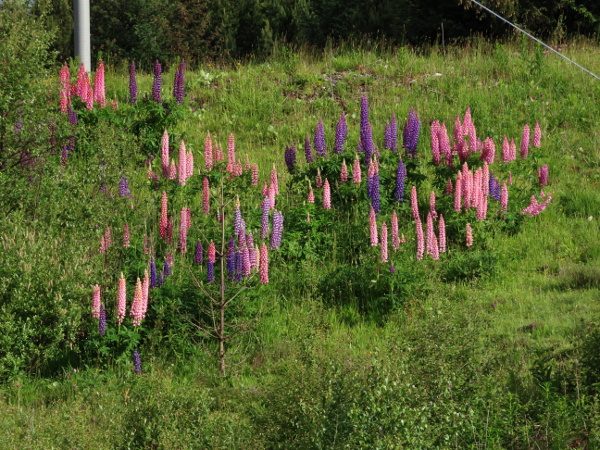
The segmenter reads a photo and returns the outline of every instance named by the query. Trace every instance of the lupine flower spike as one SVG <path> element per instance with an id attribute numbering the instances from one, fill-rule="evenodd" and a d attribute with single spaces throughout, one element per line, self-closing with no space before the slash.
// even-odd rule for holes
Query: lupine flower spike
<path id="1" fill-rule="evenodd" d="M 179 151 L 178 179 L 179 185 L 184 186 L 186 185 L 187 171 L 187 151 L 183 139 L 180 144 Z"/>
<path id="2" fill-rule="evenodd" d="M 268 249 L 265 243 L 263 242 L 260 248 L 259 264 L 260 278 L 260 282 L 263 284 L 268 284 L 269 280 L 268 265 L 269 262 L 268 257 Z"/>
<path id="3" fill-rule="evenodd" d="M 152 90 L 152 97 L 154 101 L 158 103 L 162 103 L 161 89 L 162 85 L 162 68 L 160 63 L 156 60 L 154 67 L 154 78 Z"/>
<path id="4" fill-rule="evenodd" d="M 387 225 L 385 221 L 382 223 L 381 232 L 381 258 L 382 262 L 387 262 L 388 260 L 388 234 Z"/>
<path id="5" fill-rule="evenodd" d="M 416 232 L 416 259 L 421 260 L 423 259 L 425 247 L 424 246 L 424 240 L 423 229 L 422 224 L 420 218 L 417 217 L 415 222 Z"/>
<path id="6" fill-rule="evenodd" d="M 67 114 L 70 104 L 71 87 L 70 84 L 70 74 L 68 65 L 66 63 L 61 67 L 60 74 L 60 85 L 59 89 L 60 101 L 60 110 L 63 114 Z"/>
<path id="7" fill-rule="evenodd" d="M 105 80 L 105 68 L 101 59 L 98 63 L 97 69 L 94 82 L 94 101 L 100 104 L 101 107 L 106 107 Z"/>
<path id="8" fill-rule="evenodd" d="M 392 245 L 392 249 L 395 251 L 399 249 L 400 239 L 399 241 L 398 228 L 398 219 L 396 211 L 395 210 L 392 212 L 391 223 Z"/>
<path id="9" fill-rule="evenodd" d="M 438 223 L 439 232 L 439 253 L 445 253 L 446 251 L 446 233 L 445 222 L 443 216 L 444 215 L 440 215 Z"/>
<path id="10" fill-rule="evenodd" d="M 378 244 L 378 233 L 376 221 L 376 215 L 374 210 L 372 206 L 369 215 L 369 219 L 370 241 L 370 245 L 375 248 Z"/>
<path id="11" fill-rule="evenodd" d="M 331 209 L 331 196 L 330 185 L 327 178 L 325 180 L 323 188 L 323 205 L 324 209 L 328 210 Z"/>
<path id="12" fill-rule="evenodd" d="M 469 247 L 473 245 L 473 240 L 472 229 L 470 223 L 467 223 L 466 226 L 466 246 Z"/>
<path id="13" fill-rule="evenodd" d="M 538 149 L 541 145 L 541 129 L 539 124 L 536 120 L 536 124 L 534 130 L 534 135 L 532 145 Z"/>
<path id="14" fill-rule="evenodd" d="M 92 302 L 92 317 L 95 318 L 99 318 L 100 316 L 101 298 L 101 291 L 99 285 L 95 285 L 93 289 Z"/>
<path id="15" fill-rule="evenodd" d="M 142 373 L 141 359 L 139 354 L 137 350 L 133 352 L 133 356 L 134 372 L 137 375 L 141 375 Z"/>
<path id="16" fill-rule="evenodd" d="M 134 105 L 138 99 L 138 90 L 136 78 L 136 69 L 135 62 L 132 61 L 130 67 L 129 89 L 130 95 L 129 102 Z"/>

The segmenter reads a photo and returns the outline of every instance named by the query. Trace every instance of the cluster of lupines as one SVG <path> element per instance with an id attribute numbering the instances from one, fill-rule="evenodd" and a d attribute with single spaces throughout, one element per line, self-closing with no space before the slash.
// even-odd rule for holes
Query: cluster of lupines
<path id="1" fill-rule="evenodd" d="M 182 59 L 176 71 L 174 79 L 173 96 L 178 104 L 183 104 L 185 92 L 184 85 L 186 65 L 184 60 Z"/>
<path id="2" fill-rule="evenodd" d="M 547 194 L 543 191 L 540 191 L 540 197 L 544 200 L 539 203 L 534 194 L 533 196 L 532 194 L 530 204 L 526 208 L 522 210 L 522 214 L 526 215 L 530 217 L 534 217 L 542 212 L 552 200 L 552 194 Z"/>

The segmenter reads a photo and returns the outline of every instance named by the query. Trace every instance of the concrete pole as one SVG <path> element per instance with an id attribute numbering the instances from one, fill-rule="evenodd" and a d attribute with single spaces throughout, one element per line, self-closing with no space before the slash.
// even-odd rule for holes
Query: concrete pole
<path id="1" fill-rule="evenodd" d="M 75 57 L 79 59 L 84 65 L 86 71 L 91 72 L 91 55 L 90 32 L 90 0 L 74 0 L 74 11 L 75 33 Z"/>

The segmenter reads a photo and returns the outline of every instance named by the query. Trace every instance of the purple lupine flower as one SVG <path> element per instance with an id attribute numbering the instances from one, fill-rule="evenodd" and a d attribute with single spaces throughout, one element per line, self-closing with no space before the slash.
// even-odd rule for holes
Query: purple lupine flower
<path id="1" fill-rule="evenodd" d="M 373 153 L 374 148 L 372 136 L 372 127 L 368 122 L 365 128 L 364 139 L 361 138 L 362 145 L 365 156 L 365 164 L 368 165 L 371 160 Z"/>
<path id="2" fill-rule="evenodd" d="M 184 91 L 184 84 L 185 72 L 186 68 L 184 59 L 182 59 L 178 68 L 175 76 L 173 94 L 178 104 L 183 104 L 184 96 L 185 92 Z"/>
<path id="3" fill-rule="evenodd" d="M 202 244 L 200 240 L 198 240 L 195 248 L 195 252 L 194 259 L 197 264 L 202 265 L 203 263 L 203 249 Z"/>
<path id="4" fill-rule="evenodd" d="M 75 111 L 70 107 L 69 106 L 68 115 L 68 121 L 73 127 L 77 126 L 77 115 Z"/>
<path id="5" fill-rule="evenodd" d="M 335 144 L 334 151 L 337 155 L 343 153 L 344 149 L 344 145 L 347 135 L 347 126 L 346 117 L 343 112 L 340 116 L 336 129 Z"/>
<path id="6" fill-rule="evenodd" d="M 323 121 L 320 117 L 316 128 L 314 137 L 315 151 L 317 156 L 326 157 L 326 146 Z"/>
<path id="7" fill-rule="evenodd" d="M 376 169 L 373 175 L 372 180 L 371 204 L 376 214 L 378 215 L 380 211 L 380 182 L 379 173 L 377 169 Z"/>
<path id="8" fill-rule="evenodd" d="M 292 142 L 290 146 L 286 146 L 285 153 L 285 160 L 288 170 L 290 174 L 293 174 L 295 170 L 296 158 L 296 151 L 295 144 Z"/>
<path id="9" fill-rule="evenodd" d="M 266 196 L 263 201 L 262 208 L 261 232 L 261 239 L 265 239 L 268 237 L 269 229 L 269 218 L 270 202 L 268 197 Z"/>
<path id="10" fill-rule="evenodd" d="M 397 172 L 396 186 L 395 193 L 395 198 L 396 202 L 402 202 L 403 200 L 405 188 L 406 169 L 401 158 L 400 158 L 398 163 Z"/>
<path id="11" fill-rule="evenodd" d="M 240 282 L 242 277 L 243 267 L 243 259 L 241 250 L 238 247 L 238 249 L 235 253 L 235 280 L 236 282 Z"/>
<path id="12" fill-rule="evenodd" d="M 129 189 L 127 176 L 123 175 L 119 183 L 119 195 L 122 197 L 131 197 L 130 189 Z"/>
<path id="13" fill-rule="evenodd" d="M 404 129 L 403 142 L 403 148 L 406 148 L 411 157 L 414 159 L 418 142 L 420 127 L 420 121 L 418 116 L 413 109 L 410 109 L 409 115 L 407 123 Z"/>
<path id="14" fill-rule="evenodd" d="M 393 262 L 391 262 L 389 272 L 391 274 L 395 274 L 396 272 L 395 266 L 394 266 Z"/>
<path id="15" fill-rule="evenodd" d="M 157 270 L 155 261 L 153 257 L 151 257 L 150 266 L 150 288 L 155 289 L 153 288 L 157 288 L 158 284 L 157 283 Z"/>
<path id="16" fill-rule="evenodd" d="M 395 114 L 392 114 L 390 123 L 391 145 L 391 150 L 396 153 L 398 149 L 397 144 L 397 120 Z"/>
<path id="17" fill-rule="evenodd" d="M 99 334 L 103 336 L 106 332 L 106 312 L 105 308 L 103 304 L 102 303 L 100 307 L 99 320 Z"/>
<path id="18" fill-rule="evenodd" d="M 129 89 L 130 97 L 129 101 L 132 105 L 136 103 L 138 99 L 138 90 L 136 76 L 136 68 L 135 63 L 136 62 L 132 61 L 130 66 L 129 79 Z"/>
<path id="19" fill-rule="evenodd" d="M 134 373 L 137 375 L 141 375 L 142 373 L 141 359 L 139 354 L 137 350 L 136 349 L 133 353 L 133 355 Z"/>
<path id="20" fill-rule="evenodd" d="M 214 263 L 210 261 L 208 261 L 207 264 L 207 281 L 210 285 L 211 284 L 214 282 Z"/>
<path id="21" fill-rule="evenodd" d="M 234 212 L 234 235 L 238 235 L 242 226 L 243 219 L 242 218 L 242 214 L 239 205 L 238 201 L 236 199 L 236 206 Z"/>
<path id="22" fill-rule="evenodd" d="M 271 237 L 271 249 L 278 249 L 281 244 L 282 234 L 283 228 L 284 218 L 282 213 L 278 211 L 274 211 L 273 216 L 273 229 Z"/>
<path id="23" fill-rule="evenodd" d="M 491 174 L 490 172 L 489 185 L 489 194 L 490 198 L 500 201 L 501 190 L 499 182 L 494 176 L 493 171 Z"/>
<path id="24" fill-rule="evenodd" d="M 229 241 L 227 251 L 226 266 L 228 274 L 228 278 L 231 282 L 234 278 L 235 272 L 235 240 L 232 234 Z"/>
<path id="25" fill-rule="evenodd" d="M 308 163 L 312 163 L 314 160 L 312 152 L 310 139 L 309 135 L 306 135 L 304 148 L 306 161 Z"/>
<path id="26" fill-rule="evenodd" d="M 170 275 L 170 266 L 167 260 L 165 259 L 163 267 L 163 274 L 165 279 L 169 277 Z"/>
<path id="27" fill-rule="evenodd" d="M 389 150 L 391 150 L 392 146 L 391 139 L 391 124 L 387 121 L 385 125 L 384 138 L 384 149 Z"/>
<path id="28" fill-rule="evenodd" d="M 160 63 L 156 60 L 154 67 L 154 80 L 152 90 L 152 96 L 154 101 L 158 103 L 162 103 L 161 88 L 162 82 L 161 77 L 162 79 L 162 68 Z"/>
<path id="29" fill-rule="evenodd" d="M 367 125 L 369 124 L 369 109 L 368 100 L 367 96 L 363 96 L 361 100 L 360 128 L 360 143 L 362 143 L 363 149 L 365 144 L 366 140 Z"/>

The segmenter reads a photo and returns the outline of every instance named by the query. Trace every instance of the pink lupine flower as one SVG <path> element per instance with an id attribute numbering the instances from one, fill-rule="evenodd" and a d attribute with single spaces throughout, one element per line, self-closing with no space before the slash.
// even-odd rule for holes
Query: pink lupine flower
<path id="1" fill-rule="evenodd" d="M 400 242 L 399 240 L 398 231 L 398 218 L 395 209 L 392 213 L 391 220 L 391 224 L 392 244 L 392 248 L 394 251 L 398 250 Z"/>
<path id="2" fill-rule="evenodd" d="M 167 221 L 166 234 L 166 240 L 169 245 L 172 243 L 173 229 L 173 224 L 172 219 L 170 216 Z"/>
<path id="3" fill-rule="evenodd" d="M 413 185 L 411 189 L 411 205 L 412 215 L 414 220 L 418 220 L 419 218 L 419 211 L 418 206 L 417 191 L 416 186 Z"/>
<path id="4" fill-rule="evenodd" d="M 269 193 L 269 186 L 267 182 L 265 182 L 263 187 L 262 194 L 263 197 L 268 197 Z"/>
<path id="5" fill-rule="evenodd" d="M 97 284 L 93 287 L 92 304 L 92 317 L 95 318 L 100 318 L 101 298 L 101 292 L 100 288 L 98 284 Z"/>
<path id="6" fill-rule="evenodd" d="M 423 229 L 422 224 L 420 218 L 417 217 L 415 222 L 416 230 L 416 260 L 422 260 L 424 255 L 424 240 Z"/>
<path id="7" fill-rule="evenodd" d="M 503 163 L 507 163 L 511 161 L 512 160 L 511 156 L 511 152 L 510 145 L 508 139 L 506 135 L 505 134 L 503 138 L 502 149 L 502 161 Z"/>
<path id="8" fill-rule="evenodd" d="M 378 233 L 376 221 L 376 215 L 374 210 L 373 207 L 371 207 L 369 215 L 370 242 L 372 247 L 376 247 L 378 244 Z"/>
<path id="9" fill-rule="evenodd" d="M 533 146 L 537 148 L 541 147 L 541 129 L 539 124 L 536 120 L 536 124 L 534 129 Z"/>
<path id="10" fill-rule="evenodd" d="M 487 201 L 488 197 L 480 190 L 480 195 L 476 208 L 477 208 L 476 215 L 476 219 L 479 221 L 484 220 L 486 219 L 487 211 Z"/>
<path id="11" fill-rule="evenodd" d="M 169 170 L 168 175 L 169 180 L 175 180 L 177 177 L 177 167 L 172 159 L 169 166 Z"/>
<path id="12" fill-rule="evenodd" d="M 99 253 L 103 254 L 104 253 L 106 252 L 106 248 L 105 237 L 106 236 L 102 235 L 100 241 L 99 249 Z"/>
<path id="13" fill-rule="evenodd" d="M 265 243 L 263 242 L 260 248 L 259 264 L 260 278 L 260 282 L 263 284 L 268 284 L 269 280 L 268 267 L 268 249 Z"/>
<path id="14" fill-rule="evenodd" d="M 212 142 L 210 134 L 210 132 L 208 132 L 206 138 L 205 137 L 204 150 L 204 155 L 205 169 L 206 171 L 210 171 L 212 169 L 213 165 L 213 149 Z"/>
<path id="15" fill-rule="evenodd" d="M 141 281 L 138 276 L 135 288 L 133 301 L 131 307 L 130 314 L 133 318 L 133 327 L 140 326 L 142 318 L 142 314 L 143 290 Z"/>
<path id="16" fill-rule="evenodd" d="M 128 224 L 125 224 L 125 230 L 123 236 L 123 247 L 125 248 L 129 248 L 130 246 L 130 233 Z"/>
<path id="17" fill-rule="evenodd" d="M 219 143 L 215 141 L 213 148 L 213 162 L 217 162 L 222 161 L 225 159 L 222 149 Z"/>
<path id="18" fill-rule="evenodd" d="M 94 101 L 100 104 L 101 108 L 106 106 L 105 85 L 105 68 L 102 60 L 99 60 L 97 68 L 94 83 Z"/>
<path id="19" fill-rule="evenodd" d="M 430 196 L 430 212 L 431 214 L 433 219 L 437 219 L 437 213 L 435 209 L 436 207 L 436 196 L 435 191 L 431 191 Z"/>
<path id="20" fill-rule="evenodd" d="M 538 176 L 539 184 L 542 188 L 546 186 L 548 182 L 548 165 L 544 165 L 539 168 L 538 169 Z"/>
<path id="21" fill-rule="evenodd" d="M 542 190 L 539 195 L 543 198 L 546 197 L 544 201 L 539 203 L 533 194 L 531 198 L 531 202 L 529 206 L 522 210 L 522 214 L 526 215 L 530 217 L 534 217 L 542 212 L 552 200 L 552 195 L 550 194 L 546 195 Z"/>
<path id="22" fill-rule="evenodd" d="M 203 214 L 208 215 L 210 212 L 210 192 L 209 181 L 207 177 L 204 177 L 203 181 L 202 198 L 202 202 Z"/>
<path id="23" fill-rule="evenodd" d="M 444 215 L 440 215 L 438 224 L 439 242 L 439 253 L 445 253 L 446 251 L 446 233 L 445 222 L 443 216 Z"/>
<path id="24" fill-rule="evenodd" d="M 194 159 L 192 151 L 191 150 L 187 152 L 186 167 L 186 178 L 193 176 L 194 172 Z"/>
<path id="25" fill-rule="evenodd" d="M 508 184 L 511 185 L 513 184 L 513 177 L 511 172 L 509 172 L 508 175 Z"/>
<path id="26" fill-rule="evenodd" d="M 435 165 L 439 165 L 441 162 L 441 157 L 439 137 L 440 123 L 438 120 L 432 122 L 430 131 L 431 135 L 431 140 L 432 154 L 433 160 Z"/>
<path id="27" fill-rule="evenodd" d="M 275 187 L 272 183 L 269 184 L 268 193 L 268 197 L 270 209 L 273 210 L 275 209 L 276 194 Z"/>
<path id="28" fill-rule="evenodd" d="M 60 111 L 64 114 L 66 114 L 70 105 L 71 85 L 70 87 L 70 74 L 68 66 L 66 62 L 60 69 L 60 85 L 59 89 L 60 101 Z"/>
<path id="29" fill-rule="evenodd" d="M 358 186 L 361 182 L 361 169 L 360 162 L 358 158 L 358 155 L 356 155 L 353 165 L 353 183 Z"/>
<path id="30" fill-rule="evenodd" d="M 463 197 L 465 201 L 465 208 L 466 210 L 470 209 L 472 205 L 473 193 L 473 185 L 474 187 L 473 178 L 473 174 L 469 169 L 465 175 L 464 173 L 462 179 L 463 183 L 462 187 L 463 193 Z"/>
<path id="31" fill-rule="evenodd" d="M 488 164 L 493 164 L 495 157 L 495 144 L 492 138 L 487 137 L 484 142 L 484 147 L 480 159 Z"/>
<path id="32" fill-rule="evenodd" d="M 234 165 L 236 160 L 235 153 L 235 139 L 233 133 L 231 133 L 228 139 L 227 156 L 227 162 L 226 171 L 231 174 L 234 172 Z"/>
<path id="33" fill-rule="evenodd" d="M 322 178 L 321 174 L 320 169 L 317 169 L 317 176 L 315 182 L 317 188 L 321 188 L 323 184 Z"/>
<path id="34" fill-rule="evenodd" d="M 187 151 L 183 139 L 180 144 L 179 151 L 178 179 L 179 185 L 184 186 L 186 185 L 187 169 L 186 164 L 187 166 Z"/>
<path id="35" fill-rule="evenodd" d="M 117 296 L 117 321 L 119 325 L 123 322 L 126 314 L 126 280 L 121 272 L 121 276 L 118 281 Z"/>
<path id="36" fill-rule="evenodd" d="M 445 193 L 448 195 L 452 195 L 454 191 L 453 183 L 452 182 L 451 178 L 448 178 L 447 185 L 446 183 Z"/>
<path id="37" fill-rule="evenodd" d="M 508 210 L 508 197 L 509 199 L 508 192 L 507 184 L 508 183 L 504 182 L 501 188 L 500 202 L 502 210 L 506 213 Z"/>
<path id="38" fill-rule="evenodd" d="M 256 163 L 254 163 L 251 168 L 251 184 L 252 186 L 256 186 L 258 185 L 259 171 L 258 164 Z"/>
<path id="39" fill-rule="evenodd" d="M 345 159 L 343 159 L 343 160 L 340 172 L 340 180 L 343 184 L 344 183 L 348 181 L 348 171 Z"/>
<path id="40" fill-rule="evenodd" d="M 169 173 L 169 136 L 167 130 L 164 130 L 161 141 L 161 162 L 162 172 L 164 177 L 168 177 Z"/>
<path id="41" fill-rule="evenodd" d="M 438 130 L 438 137 L 440 153 L 446 155 L 446 164 L 450 167 L 452 160 L 452 154 L 449 136 L 448 135 L 446 126 L 443 122 Z"/>
<path id="42" fill-rule="evenodd" d="M 167 235 L 168 219 L 168 200 L 167 195 L 165 191 L 163 191 L 161 201 L 161 209 L 159 225 L 159 231 L 161 239 L 165 239 Z"/>
<path id="43" fill-rule="evenodd" d="M 462 176 L 461 172 L 458 172 L 454 191 L 454 210 L 458 212 L 461 211 L 462 205 Z"/>
<path id="44" fill-rule="evenodd" d="M 216 247 L 213 241 L 211 240 L 208 247 L 207 256 L 208 261 L 214 264 L 216 261 Z"/>
<path id="45" fill-rule="evenodd" d="M 522 137 L 520 154 L 523 159 L 526 159 L 529 150 L 530 130 L 529 126 L 527 123 L 524 127 Z"/>
<path id="46" fill-rule="evenodd" d="M 388 260 L 388 234 L 387 225 L 385 221 L 382 223 L 381 232 L 381 258 L 382 262 L 387 262 Z"/>
<path id="47" fill-rule="evenodd" d="M 94 94 L 89 75 L 86 72 L 87 88 L 86 93 L 87 97 L 85 99 L 86 108 L 87 110 L 91 110 L 93 109 L 94 99 Z"/>
<path id="48" fill-rule="evenodd" d="M 516 160 L 516 144 L 513 137 L 511 140 L 509 144 L 510 154 L 510 160 Z"/>
<path id="49" fill-rule="evenodd" d="M 482 187 L 481 189 L 482 172 L 481 168 L 478 168 L 475 173 L 473 177 L 473 187 L 471 191 L 471 208 L 477 208 L 481 197 L 481 193 Z"/>
<path id="50" fill-rule="evenodd" d="M 82 101 L 85 101 L 87 98 L 87 90 L 88 84 L 86 68 L 82 62 L 79 67 L 77 75 L 77 79 L 75 87 L 75 95 L 79 96 Z"/>
<path id="51" fill-rule="evenodd" d="M 314 204 L 315 202 L 315 198 L 313 190 L 311 185 L 309 185 L 309 189 L 307 201 Z"/>
<path id="52" fill-rule="evenodd" d="M 252 168 L 251 167 L 248 154 L 246 152 L 245 158 L 244 171 L 248 171 Z"/>
<path id="53" fill-rule="evenodd" d="M 270 174 L 270 181 L 274 188 L 275 194 L 275 195 L 279 195 L 278 182 L 278 178 L 276 168 L 274 163 Z"/>
<path id="54" fill-rule="evenodd" d="M 483 168 L 483 176 L 481 181 L 482 185 L 481 184 L 483 194 L 487 196 L 489 193 L 490 172 L 488 163 L 484 163 Z"/>
<path id="55" fill-rule="evenodd" d="M 465 134 L 462 128 L 461 119 L 460 121 L 460 116 L 457 115 L 455 119 L 454 126 L 453 134 L 454 146 L 454 151 L 458 151 L 459 149 L 457 145 L 463 138 Z"/>
<path id="56" fill-rule="evenodd" d="M 152 180 L 154 179 L 154 175 L 151 164 L 148 164 L 147 175 L 147 179 Z"/>
<path id="57" fill-rule="evenodd" d="M 425 245 L 426 251 L 428 255 L 433 255 L 433 243 L 434 231 L 433 218 L 431 212 L 429 212 L 426 219 L 426 224 Z"/>
<path id="58" fill-rule="evenodd" d="M 467 223 L 466 226 L 466 246 L 469 247 L 473 245 L 473 240 L 472 229 L 470 223 Z"/>
<path id="59" fill-rule="evenodd" d="M 325 180 L 323 188 L 323 205 L 324 209 L 328 210 L 331 209 L 331 196 L 330 185 L 327 178 Z"/>
<path id="60" fill-rule="evenodd" d="M 187 236 L 188 232 L 187 219 L 188 221 L 187 214 L 187 208 L 182 208 L 180 215 L 180 250 L 183 255 L 187 252 Z"/>
<path id="61" fill-rule="evenodd" d="M 140 312 L 142 319 L 145 318 L 148 303 L 149 295 L 150 278 L 147 270 L 145 270 L 144 277 L 142 283 L 142 301 L 140 305 Z"/>

